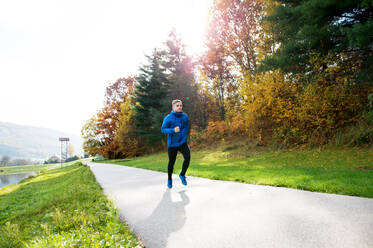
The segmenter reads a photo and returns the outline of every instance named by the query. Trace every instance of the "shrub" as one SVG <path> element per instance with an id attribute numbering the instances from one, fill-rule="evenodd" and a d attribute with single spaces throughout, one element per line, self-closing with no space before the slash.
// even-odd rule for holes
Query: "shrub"
<path id="1" fill-rule="evenodd" d="M 367 98 L 369 92 L 373 92 L 373 87 L 364 88 L 355 84 L 353 80 L 344 75 L 335 76 L 331 70 L 323 76 L 301 85 L 300 79 L 286 79 L 279 71 L 260 73 L 253 78 L 246 78 L 242 83 L 242 93 L 245 125 L 249 136 L 257 139 L 259 144 L 264 144 L 271 139 L 276 141 L 273 146 L 278 146 L 282 143 L 288 146 L 307 143 L 311 145 L 317 145 L 324 144 L 336 137 L 338 131 L 357 123 L 360 117 L 368 99 L 370 108 L 373 108 L 373 93 Z M 370 142 L 370 128 L 360 132 L 353 139 L 356 144 Z M 373 119 L 373 113 L 367 115 L 366 119 Z"/>
<path id="2" fill-rule="evenodd" d="M 230 136 L 231 135 L 232 135 L 236 137 L 239 136 L 246 136 L 248 133 L 246 128 L 245 121 L 242 119 L 234 119 L 229 125 Z"/>
<path id="3" fill-rule="evenodd" d="M 221 139 L 226 137 L 228 132 L 228 127 L 226 122 L 224 121 L 210 121 L 209 123 L 208 121 L 207 132 L 207 137 L 208 141 L 213 141 Z"/>
<path id="4" fill-rule="evenodd" d="M 68 162 L 78 160 L 80 159 L 79 156 L 75 155 L 75 156 L 67 158 L 65 162 Z"/>
<path id="5" fill-rule="evenodd" d="M 247 78 L 242 82 L 242 90 L 241 92 L 243 99 L 242 107 L 244 111 L 244 118 L 247 132 L 249 136 L 258 139 L 258 144 L 262 144 L 266 136 L 275 136 L 284 141 L 290 134 L 295 132 L 296 122 L 296 95 L 298 91 L 298 86 L 294 83 L 285 80 L 284 76 L 278 71 L 258 74 L 255 79 Z"/>
<path id="6" fill-rule="evenodd" d="M 297 101 L 299 102 L 297 112 L 298 125 L 304 136 L 309 139 L 311 136 L 318 143 L 326 143 L 328 139 L 332 138 L 336 131 L 352 123 L 356 123 L 359 117 L 363 104 L 359 92 L 356 91 L 348 85 L 330 85 L 326 86 L 315 83 L 305 85 Z"/>

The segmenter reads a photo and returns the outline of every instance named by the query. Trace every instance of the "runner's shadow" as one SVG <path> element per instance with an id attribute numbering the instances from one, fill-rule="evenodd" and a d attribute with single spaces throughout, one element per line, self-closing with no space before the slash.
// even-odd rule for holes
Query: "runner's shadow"
<path id="1" fill-rule="evenodd" d="M 171 191 L 167 189 L 163 195 L 162 199 L 149 217 L 142 221 L 141 220 L 140 226 L 142 226 L 143 230 L 147 235 L 144 235 L 146 247 L 167 247 L 167 241 L 171 233 L 181 229 L 184 225 L 186 220 L 186 216 L 185 207 L 190 201 L 184 190 L 179 192 L 180 196 L 182 200 L 173 202 L 171 198 Z"/>

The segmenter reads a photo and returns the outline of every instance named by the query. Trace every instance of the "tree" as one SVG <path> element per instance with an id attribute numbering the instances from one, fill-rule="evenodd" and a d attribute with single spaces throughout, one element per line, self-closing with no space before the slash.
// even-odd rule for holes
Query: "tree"
<path id="1" fill-rule="evenodd" d="M 131 107 L 134 103 L 134 99 L 131 97 L 127 97 L 126 101 L 121 105 L 121 113 L 119 117 L 119 127 L 117 131 L 115 139 L 117 140 L 121 148 L 121 152 L 124 157 L 132 157 L 143 154 L 146 147 L 142 144 L 140 139 L 135 133 L 134 121 L 135 121 L 133 116 L 135 112 L 133 108 Z"/>
<path id="2" fill-rule="evenodd" d="M 11 159 L 8 155 L 4 155 L 0 161 L 1 166 L 6 166 L 10 164 Z"/>
<path id="3" fill-rule="evenodd" d="M 218 104 L 216 104 L 216 98 L 212 89 L 211 88 L 210 80 L 202 70 L 201 66 L 199 66 L 196 76 L 196 83 L 198 90 L 198 97 L 197 101 L 198 105 L 197 112 L 198 110 L 198 115 L 197 115 L 200 119 L 197 126 L 201 131 L 207 127 L 209 121 L 216 121 L 221 119 L 221 117 Z"/>
<path id="4" fill-rule="evenodd" d="M 240 109 L 239 83 L 242 76 L 247 75 L 253 78 L 257 65 L 258 45 L 261 31 L 260 26 L 261 15 L 263 12 L 262 0 L 215 0 L 210 12 L 209 25 L 207 31 L 206 43 L 207 51 L 202 57 L 201 62 L 201 67 L 203 72 L 209 81 L 210 88 L 215 98 L 218 107 L 221 120 L 225 120 L 228 114 L 229 121 Z"/>
<path id="5" fill-rule="evenodd" d="M 68 157 L 72 157 L 73 156 L 75 152 L 75 148 L 74 148 L 73 144 L 70 143 L 69 145 L 68 143 L 67 150 Z"/>
<path id="6" fill-rule="evenodd" d="M 98 113 L 86 122 L 82 129 L 82 136 L 84 140 L 83 147 L 85 153 L 92 155 L 96 155 L 98 154 L 107 158 L 118 158 L 122 156 L 118 141 L 115 139 L 117 130 L 119 126 L 119 117 L 121 110 L 121 104 L 125 102 L 130 93 L 133 89 L 134 81 L 134 77 L 128 77 L 126 78 L 119 78 L 117 81 L 106 88 L 105 101 L 105 105 Z"/>
<path id="7" fill-rule="evenodd" d="M 350 0 L 346 1 L 328 0 L 321 1 L 317 0 L 302 1 L 294 0 L 280 0 L 273 13 L 266 19 L 272 24 L 272 28 L 271 32 L 278 47 L 277 51 L 263 61 L 262 70 L 271 70 L 279 68 L 286 73 L 307 73 L 315 75 L 312 71 L 312 58 L 316 53 L 321 59 L 329 56 L 343 54 L 343 61 L 353 60 L 362 65 L 355 69 L 359 78 L 372 83 L 373 73 L 373 2 L 365 0 Z M 320 69 L 323 71 L 334 64 L 326 63 Z"/>
<path id="8" fill-rule="evenodd" d="M 129 94 L 132 90 L 135 79 L 131 76 L 126 78 L 120 78 L 114 83 L 107 87 L 105 97 L 105 106 L 97 114 L 95 118 L 86 127 L 85 134 L 92 139 L 85 145 L 94 145 L 95 149 L 91 150 L 107 158 L 119 158 L 122 156 L 119 144 L 117 140 L 115 140 L 116 133 L 119 126 L 119 117 L 121 110 L 121 104 L 124 103 Z"/>
<path id="9" fill-rule="evenodd" d="M 32 161 L 28 159 L 14 159 L 9 163 L 12 165 L 18 166 L 19 165 L 29 165 L 33 164 L 33 161 Z"/>
<path id="10" fill-rule="evenodd" d="M 171 100 L 178 99 L 183 100 L 183 111 L 189 115 L 192 124 L 198 123 L 198 110 L 200 107 L 198 103 L 198 89 L 195 81 L 194 68 L 195 64 L 192 58 L 186 53 L 185 46 L 183 43 L 181 38 L 177 34 L 174 28 L 170 33 L 164 50 L 162 50 L 162 58 L 166 71 L 169 84 L 169 92 L 167 97 L 167 101 L 170 107 Z"/>
<path id="11" fill-rule="evenodd" d="M 84 140 L 83 145 L 83 149 L 85 153 L 94 156 L 99 153 L 100 148 L 102 145 L 102 143 L 97 130 L 97 116 L 95 115 L 87 121 L 86 122 L 82 128 L 81 132 L 83 140 Z"/>
<path id="12" fill-rule="evenodd" d="M 160 130 L 163 118 L 169 109 L 169 103 L 167 103 L 167 99 L 169 86 L 169 82 L 165 73 L 165 68 L 163 65 L 162 54 L 155 49 L 151 56 L 147 56 L 148 60 L 148 64 L 140 67 L 140 74 L 137 78 L 137 83 L 135 87 L 134 96 L 135 103 L 134 108 L 135 113 L 134 113 L 133 117 L 135 121 L 134 124 L 135 128 L 134 132 L 139 136 L 140 136 L 143 142 L 148 145 L 152 145 L 161 141 L 162 137 Z"/>
<path id="13" fill-rule="evenodd" d="M 257 66 L 257 48 L 261 31 L 260 24 L 263 13 L 263 0 L 215 0 L 210 13 L 210 21 L 208 31 L 208 42 L 218 49 L 220 54 L 221 59 L 225 59 L 234 62 L 238 67 L 242 74 L 250 73 L 253 74 Z"/>

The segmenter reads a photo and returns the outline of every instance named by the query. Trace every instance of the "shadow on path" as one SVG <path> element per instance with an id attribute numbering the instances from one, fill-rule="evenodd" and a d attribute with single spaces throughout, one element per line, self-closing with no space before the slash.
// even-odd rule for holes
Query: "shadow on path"
<path id="1" fill-rule="evenodd" d="M 162 199 L 149 217 L 139 223 L 133 225 L 141 227 L 140 236 L 143 232 L 147 234 L 146 237 L 145 244 L 147 248 L 162 247 L 167 247 L 167 241 L 171 233 L 181 229 L 184 225 L 186 220 L 186 216 L 185 207 L 190 201 L 184 190 L 179 192 L 180 196 L 182 200 L 173 202 L 171 198 L 171 192 L 168 188 L 164 193 Z"/>

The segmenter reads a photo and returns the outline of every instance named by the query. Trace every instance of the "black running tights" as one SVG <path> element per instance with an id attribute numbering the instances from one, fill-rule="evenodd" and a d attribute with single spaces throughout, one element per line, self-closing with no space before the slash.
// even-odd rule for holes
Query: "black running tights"
<path id="1" fill-rule="evenodd" d="M 180 174 L 184 177 L 189 166 L 190 160 L 190 150 L 187 144 L 188 143 L 185 143 L 178 147 L 168 147 L 168 155 L 169 159 L 168 168 L 168 179 L 172 179 L 172 175 L 178 151 L 180 151 L 182 154 L 184 158 L 183 164 L 182 166 L 182 170 Z"/>

